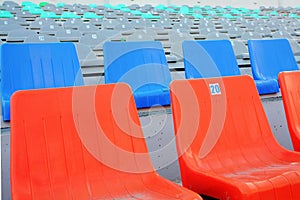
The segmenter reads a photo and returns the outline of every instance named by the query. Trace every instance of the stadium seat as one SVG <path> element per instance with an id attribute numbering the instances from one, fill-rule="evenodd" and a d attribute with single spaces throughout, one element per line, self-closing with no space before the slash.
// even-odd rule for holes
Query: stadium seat
<path id="1" fill-rule="evenodd" d="M 73 19 L 82 18 L 80 16 L 75 13 L 71 12 L 63 12 L 61 16 L 61 18 L 66 19 Z"/>
<path id="2" fill-rule="evenodd" d="M 207 39 L 210 40 L 227 40 L 231 39 L 228 37 L 230 36 L 224 33 L 215 32 L 217 33 L 213 32 L 212 32 L 207 34 Z"/>
<path id="3" fill-rule="evenodd" d="M 55 36 L 58 31 L 63 31 L 64 29 L 60 26 L 54 23 L 52 24 L 48 25 L 50 24 L 45 25 L 40 28 L 40 34 L 45 34 L 53 36 Z"/>
<path id="4" fill-rule="evenodd" d="M 207 40 L 203 41 L 184 41 L 182 44 L 184 59 L 185 74 L 187 79 L 195 78 L 210 77 L 225 76 L 240 75 L 240 72 L 238 66 L 231 44 L 229 40 Z"/>
<path id="5" fill-rule="evenodd" d="M 182 48 L 182 45 L 183 41 L 188 40 L 193 40 L 192 36 L 190 34 L 186 34 L 175 32 L 170 32 L 169 35 L 169 40 L 171 44 L 170 51 L 171 55 L 175 56 L 175 61 L 183 61 L 184 59 Z"/>
<path id="6" fill-rule="evenodd" d="M 91 34 L 95 33 L 94 34 L 100 31 L 98 27 L 94 25 L 86 24 L 79 26 L 78 29 L 82 34 L 83 35 L 87 34 Z"/>
<path id="7" fill-rule="evenodd" d="M 232 46 L 234 51 L 234 53 L 237 59 L 243 59 L 247 60 L 249 59 L 249 55 L 247 47 L 242 41 L 238 40 L 234 40 L 232 41 L 231 42 Z"/>
<path id="8" fill-rule="evenodd" d="M 288 39 L 274 39 L 270 40 L 248 40 L 248 47 L 251 65 L 254 80 L 260 80 L 263 87 L 268 81 L 275 80 L 277 83 L 277 88 L 279 88 L 278 81 L 278 76 L 279 72 L 284 71 L 290 71 L 299 69 L 296 62 L 290 45 Z M 272 93 L 266 86 L 265 91 L 267 93 Z"/>
<path id="9" fill-rule="evenodd" d="M 103 34 L 102 35 L 100 31 L 99 33 L 90 33 L 86 34 L 80 38 L 79 43 L 82 44 L 89 46 L 91 49 L 96 50 L 101 50 L 103 45 L 104 41 L 107 40 L 108 36 Z"/>
<path id="10" fill-rule="evenodd" d="M 15 43 L 19 43 L 20 41 L 20 43 L 24 42 L 24 40 L 30 36 L 35 35 L 37 35 L 35 31 L 31 30 L 23 29 L 15 29 L 17 30 L 13 30 L 9 32 L 6 40 L 8 42 Z"/>
<path id="11" fill-rule="evenodd" d="M 4 10 L 0 10 L 0 18 L 13 18 L 14 16 L 8 11 Z"/>
<path id="12" fill-rule="evenodd" d="M 61 17 L 54 12 L 43 12 L 42 14 L 41 12 L 40 18 L 44 18 L 57 19 Z"/>
<path id="13" fill-rule="evenodd" d="M 207 40 L 205 41 L 184 41 L 182 45 L 183 49 L 184 58 L 185 74 L 187 79 L 194 78 L 204 78 L 223 76 L 232 76 L 241 75 L 234 53 L 233 48 L 229 40 Z M 264 85 L 260 79 L 255 81 L 259 94 L 274 93 L 279 91 L 277 85 L 277 81 L 273 80 L 264 81 Z"/>
<path id="14" fill-rule="evenodd" d="M 169 91 L 169 84 L 171 81 L 171 75 L 167 63 L 163 48 L 161 43 L 156 41 L 147 41 L 143 42 L 106 42 L 103 47 L 104 59 L 104 63 L 105 83 L 127 82 L 131 86 L 134 93 L 134 97 L 136 102 L 137 108 L 143 108 L 155 106 L 162 106 L 170 104 Z"/>
<path id="15" fill-rule="evenodd" d="M 24 41 L 24 43 L 47 43 L 56 42 L 56 43 L 60 41 L 56 38 L 56 37 L 44 34 L 38 34 L 40 35 L 35 34 L 34 35 L 28 36 Z"/>
<path id="16" fill-rule="evenodd" d="M 79 42 L 79 41 L 81 37 L 82 36 L 80 31 L 71 29 L 61 29 L 63 30 L 58 30 L 55 35 L 60 41 L 61 42 Z"/>
<path id="17" fill-rule="evenodd" d="M 258 33 L 254 32 L 244 32 L 241 36 L 241 40 L 242 40 L 246 41 L 250 39 L 262 39 L 262 35 Z"/>
<path id="18" fill-rule="evenodd" d="M 126 41 L 153 41 L 155 37 L 156 33 L 153 29 L 145 29 L 143 30 L 136 30 L 130 35 L 126 38 Z"/>
<path id="19" fill-rule="evenodd" d="M 139 119 L 130 88 L 124 84 L 111 84 L 105 85 L 74 87 L 24 91 L 16 92 L 12 98 L 11 143 L 11 174 L 12 200 L 49 199 L 62 200 L 69 199 L 151 199 L 202 200 L 199 195 L 161 177 L 153 169 L 146 145 Z"/>
<path id="20" fill-rule="evenodd" d="M 30 26 L 29 24 L 31 30 L 40 30 L 41 28 L 42 27 L 47 25 L 50 26 L 51 24 L 55 24 L 55 23 L 54 19 L 48 18 L 40 18 L 35 21 L 31 23 L 30 22 Z"/>
<path id="21" fill-rule="evenodd" d="M 81 67 L 85 67 L 98 66 L 100 65 L 100 61 L 90 47 L 84 44 L 79 43 L 75 45 L 76 47 L 78 57 L 80 64 Z"/>
<path id="22" fill-rule="evenodd" d="M 256 91 L 253 79 L 249 76 L 232 76 L 232 77 L 180 80 L 173 81 L 170 87 L 174 124 L 175 128 L 177 149 L 183 186 L 201 194 L 224 200 L 228 199 L 233 200 L 260 199 L 295 200 L 300 199 L 300 153 L 289 151 L 280 146 L 275 139 L 267 120 L 260 98 Z"/>
<path id="23" fill-rule="evenodd" d="M 91 12 L 85 12 L 83 16 L 83 18 L 88 19 L 102 19 L 103 17 L 104 16 L 100 16 L 95 13 Z"/>
<path id="24" fill-rule="evenodd" d="M 295 151 L 300 151 L 300 92 L 299 94 L 300 88 L 300 71 L 292 71 L 288 72 L 281 72 L 279 75 L 279 81 L 281 89 L 282 98 L 286 115 L 286 117 L 290 134 L 293 145 Z"/>
<path id="25" fill-rule="evenodd" d="M 300 45 L 297 41 L 292 39 L 293 40 L 290 39 L 289 41 L 293 52 L 294 54 L 294 56 L 300 56 Z"/>
<path id="26" fill-rule="evenodd" d="M 273 33 L 272 34 L 272 38 L 281 38 L 292 39 L 292 38 L 291 34 L 286 31 L 277 31 Z"/>
<path id="27" fill-rule="evenodd" d="M 85 25 L 83 21 L 79 18 L 70 18 L 66 20 L 62 25 L 64 29 L 71 29 L 78 30 L 79 27 Z"/>
<path id="28" fill-rule="evenodd" d="M 11 96 L 15 91 L 20 90 L 33 89 L 40 88 L 61 87 L 77 85 L 83 85 L 83 80 L 75 48 L 73 44 L 69 43 L 40 43 L 32 44 L 34 43 L 22 44 L 10 44 L 6 43 L 1 46 L 1 61 L 2 75 L 1 80 L 2 102 L 2 110 L 3 120 L 6 121 L 10 120 L 10 100 Z"/>

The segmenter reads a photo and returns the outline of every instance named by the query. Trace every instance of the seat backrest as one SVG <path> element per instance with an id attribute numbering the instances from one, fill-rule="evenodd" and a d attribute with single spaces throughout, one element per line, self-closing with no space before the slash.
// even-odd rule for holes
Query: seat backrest
<path id="1" fill-rule="evenodd" d="M 58 30 L 56 33 L 56 37 L 60 38 L 61 39 L 69 39 L 78 38 L 78 40 L 81 36 L 81 35 L 80 31 L 71 29 L 61 29 L 63 30 Z"/>
<path id="2" fill-rule="evenodd" d="M 37 35 L 37 33 L 36 32 L 32 30 L 22 29 L 18 29 L 16 30 L 10 31 L 8 34 L 7 39 L 6 37 L 6 42 L 24 42 L 24 40 L 28 37 L 32 35 Z"/>
<path id="3" fill-rule="evenodd" d="M 79 25 L 78 29 L 82 34 L 83 35 L 87 33 L 98 33 L 96 32 L 100 31 L 98 27 L 94 25 L 90 24 L 84 24 L 80 26 Z"/>
<path id="4" fill-rule="evenodd" d="M 80 43 L 85 44 L 83 45 L 87 45 L 91 47 L 94 47 L 101 44 L 102 43 L 107 39 L 107 36 L 101 34 L 93 33 L 89 33 L 87 34 L 86 34 L 80 38 Z"/>
<path id="5" fill-rule="evenodd" d="M 233 46 L 234 53 L 236 57 L 241 57 L 241 55 L 246 54 L 248 54 L 248 51 L 247 47 L 242 41 L 238 40 L 234 40 L 230 43 L 232 43 L 232 48 Z"/>
<path id="6" fill-rule="evenodd" d="M 56 43 L 60 41 L 56 38 L 56 37 L 44 34 L 41 34 L 37 35 L 32 35 L 28 37 L 23 41 L 26 43 L 45 43 L 56 42 Z"/>
<path id="7" fill-rule="evenodd" d="M 228 40 L 230 39 L 228 34 L 224 33 L 214 32 L 209 33 L 207 35 L 207 39 L 210 40 L 221 40 L 219 39 L 224 40 Z"/>
<path id="8" fill-rule="evenodd" d="M 32 44 L 34 43 L 22 44 L 10 44 L 6 43 L 1 46 L 1 64 L 2 72 L 1 76 L 2 106 L 2 114 L 4 120 L 10 120 L 10 98 L 13 93 L 18 90 L 22 90 L 42 88 L 63 87 L 77 85 L 83 85 L 83 80 L 75 47 L 72 43 L 40 43 Z"/>
<path id="9" fill-rule="evenodd" d="M 75 18 L 70 18 L 68 19 L 64 22 L 62 26 L 65 28 L 63 29 L 77 29 L 82 25 L 84 25 L 84 23 L 81 19 Z"/>
<path id="10" fill-rule="evenodd" d="M 130 179 L 136 173 L 154 173 L 144 139 L 137 112 L 130 88 L 124 84 L 110 84 L 108 85 L 86 86 L 20 91 L 16 92 L 12 98 L 11 143 L 11 176 L 12 198 L 25 200 L 34 199 L 103 199 L 113 199 L 124 190 L 121 179 Z"/>
<path id="11" fill-rule="evenodd" d="M 104 59 L 105 83 L 109 83 L 124 82 L 130 85 L 134 93 L 136 101 L 137 107 L 150 107 L 154 104 L 161 104 L 159 105 L 169 104 L 169 97 L 163 98 L 167 101 L 159 102 L 158 98 L 165 92 L 169 93 L 169 84 L 171 81 L 171 75 L 167 63 L 163 48 L 161 43 L 156 41 L 144 41 L 142 42 L 106 42 L 103 47 Z M 136 97 L 140 95 L 145 96 L 146 101 L 141 101 Z"/>
<path id="12" fill-rule="evenodd" d="M 184 41 L 182 45 L 184 58 L 185 74 L 187 79 L 194 78 L 210 77 L 227 76 L 240 75 L 240 71 L 236 60 L 232 46 L 229 40 L 208 40 L 204 41 Z"/>
<path id="13" fill-rule="evenodd" d="M 300 44 L 296 41 L 298 40 L 293 39 L 289 39 L 290 44 L 293 52 L 295 56 L 299 56 L 300 54 Z"/>
<path id="14" fill-rule="evenodd" d="M 185 163 L 195 166 L 199 166 L 200 161 L 202 167 L 209 169 L 209 165 L 210 161 L 214 162 L 212 169 L 223 171 L 222 164 L 233 167 L 238 166 L 241 168 L 249 168 L 249 163 L 246 158 L 251 156 L 251 166 L 261 165 L 259 156 L 268 156 L 273 157 L 279 151 L 283 150 L 275 139 L 272 133 L 253 80 L 250 76 L 233 76 L 229 77 L 194 79 L 173 81 L 170 87 L 171 95 L 172 107 L 178 152 L 181 156 L 180 161 L 182 177 L 184 177 Z M 223 163 L 218 166 L 218 162 Z M 217 158 L 225 158 L 221 160 Z"/>
<path id="15" fill-rule="evenodd" d="M 186 40 L 191 40 L 194 38 L 189 34 L 185 34 L 178 32 L 170 32 L 168 37 L 171 44 L 171 48 L 170 49 L 171 53 L 177 57 L 178 57 L 178 60 L 183 60 L 184 56 L 183 57 L 182 43 Z"/>
<path id="16" fill-rule="evenodd" d="M 296 62 L 290 45 L 288 39 L 273 39 L 271 40 L 248 40 L 248 47 L 253 76 L 255 80 L 260 80 L 273 79 L 278 80 L 278 76 L 279 72 L 284 71 L 299 70 Z"/>
<path id="17" fill-rule="evenodd" d="M 279 80 L 283 102 L 290 134 L 291 138 L 294 148 L 294 150 L 299 151 L 300 151 L 300 81 L 300 71 L 293 71 L 291 72 L 281 72 L 279 75 Z"/>
<path id="18" fill-rule="evenodd" d="M 133 34 L 132 34 L 126 38 L 126 41 L 153 41 L 155 36 L 155 33 L 151 28 L 150 31 L 146 30 L 138 30 L 133 32 Z"/>
<path id="19" fill-rule="evenodd" d="M 243 40 L 247 40 L 246 41 L 249 39 L 261 39 L 262 37 L 262 35 L 258 33 L 254 32 L 245 32 L 241 35 L 241 39 Z"/>

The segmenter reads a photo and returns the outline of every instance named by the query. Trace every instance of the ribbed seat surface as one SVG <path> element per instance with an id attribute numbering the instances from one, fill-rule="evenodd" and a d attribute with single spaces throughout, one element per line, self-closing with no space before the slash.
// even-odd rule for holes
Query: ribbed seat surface
<path id="1" fill-rule="evenodd" d="M 181 156 L 179 160 L 183 185 L 193 191 L 223 200 L 229 199 L 234 200 L 259 199 L 296 200 L 300 199 L 300 153 L 288 151 L 279 145 L 273 136 L 252 78 L 248 76 L 235 76 L 231 77 L 173 81 L 171 85 L 171 98 L 178 151 Z"/>
<path id="2" fill-rule="evenodd" d="M 63 87 L 78 85 L 83 85 L 83 80 L 75 47 L 72 43 L 44 43 L 10 44 L 6 43 L 1 46 L 1 66 L 2 70 L 1 77 L 2 105 L 2 114 L 5 121 L 10 120 L 10 98 L 13 93 L 18 90 L 22 90 L 42 88 Z"/>
<path id="3" fill-rule="evenodd" d="M 41 199 L 45 200 L 50 199 L 57 200 L 76 199 L 80 200 L 111 199 L 184 199 L 202 200 L 198 195 L 160 177 L 154 170 L 148 153 L 134 102 L 130 88 L 124 84 L 114 85 L 105 85 L 25 91 L 20 91 L 14 94 L 12 100 L 11 143 L 11 176 L 12 196 L 13 200 Z"/>

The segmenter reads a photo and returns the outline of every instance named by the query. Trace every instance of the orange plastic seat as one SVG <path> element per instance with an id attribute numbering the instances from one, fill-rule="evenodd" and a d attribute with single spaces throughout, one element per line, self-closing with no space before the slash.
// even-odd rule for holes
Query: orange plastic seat
<path id="1" fill-rule="evenodd" d="M 130 88 L 124 84 L 106 85 L 23 91 L 16 92 L 12 98 L 11 135 L 11 175 L 12 199 L 19 200 L 37 199 L 42 200 L 60 200 L 133 199 L 186 199 L 191 200 L 202 199 L 199 195 L 160 177 L 153 169 L 143 136 L 136 108 Z"/>
<path id="2" fill-rule="evenodd" d="M 291 138 L 293 145 L 295 151 L 300 151 L 300 71 L 292 71 L 288 72 L 281 72 L 279 75 L 279 81 L 281 89 L 282 97 L 283 102 L 286 115 L 286 117 Z"/>
<path id="3" fill-rule="evenodd" d="M 300 200 L 300 153 L 288 151 L 279 145 L 273 136 L 261 103 L 254 81 L 248 76 L 237 76 L 232 77 L 186 80 L 178 80 L 171 83 L 171 96 L 176 136 L 177 151 L 181 156 L 179 160 L 183 186 L 188 188 L 198 193 L 224 200 L 272 200 Z"/>

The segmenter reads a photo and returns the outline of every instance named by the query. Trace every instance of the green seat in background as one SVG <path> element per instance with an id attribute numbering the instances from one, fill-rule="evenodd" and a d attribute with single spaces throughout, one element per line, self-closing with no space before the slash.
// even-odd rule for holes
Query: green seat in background
<path id="1" fill-rule="evenodd" d="M 164 11 L 175 13 L 176 11 L 172 8 L 166 8 L 166 10 Z"/>
<path id="2" fill-rule="evenodd" d="M 148 19 L 160 19 L 160 16 L 153 15 L 150 13 L 144 13 L 140 16 L 143 18 Z"/>
<path id="3" fill-rule="evenodd" d="M 130 9 L 126 7 L 127 8 L 121 8 L 120 10 L 124 12 L 131 12 L 131 9 Z"/>
<path id="4" fill-rule="evenodd" d="M 115 10 L 122 10 L 120 9 L 125 8 L 128 7 L 124 4 L 118 4 L 118 5 L 111 7 Z"/>
<path id="5" fill-rule="evenodd" d="M 86 12 L 85 14 L 84 12 L 83 18 L 89 19 L 96 18 L 103 18 L 103 16 L 100 16 L 95 13 L 91 12 Z"/>
<path id="6" fill-rule="evenodd" d="M 184 6 L 182 6 L 179 11 L 179 14 L 183 14 L 187 15 L 192 14 L 189 9 L 188 7 Z"/>
<path id="7" fill-rule="evenodd" d="M 229 19 L 237 19 L 241 17 L 239 16 L 228 14 L 223 14 L 222 17 Z"/>
<path id="8" fill-rule="evenodd" d="M 133 10 L 135 11 L 131 11 L 131 13 L 137 16 L 142 16 L 143 13 L 142 12 L 138 10 Z"/>
<path id="9" fill-rule="evenodd" d="M 96 8 L 97 6 L 97 4 L 89 4 L 89 7 L 92 8 Z"/>
<path id="10" fill-rule="evenodd" d="M 300 18 L 299 15 L 290 13 L 288 16 L 289 18 L 293 18 L 298 19 Z"/>
<path id="11" fill-rule="evenodd" d="M 242 12 L 238 9 L 231 9 L 229 12 L 229 13 L 234 14 L 241 14 Z"/>
<path id="12" fill-rule="evenodd" d="M 207 5 L 203 7 L 204 9 L 208 10 L 212 10 L 212 6 Z"/>
<path id="13" fill-rule="evenodd" d="M 192 12 L 202 12 L 202 9 L 199 7 L 193 7 L 192 10 Z"/>
<path id="14" fill-rule="evenodd" d="M 61 16 L 61 18 L 65 19 L 76 18 L 81 18 L 81 17 L 72 12 L 63 12 Z"/>
<path id="15" fill-rule="evenodd" d="M 196 19 L 200 19 L 205 17 L 203 15 L 198 13 L 195 13 L 191 15 Z"/>
<path id="16" fill-rule="evenodd" d="M 27 1 L 23 1 L 21 4 L 22 7 L 34 5 L 35 5 L 37 4 Z"/>
<path id="17" fill-rule="evenodd" d="M 13 18 L 14 16 L 8 11 L 4 10 L 0 10 L 0 18 Z"/>
<path id="18" fill-rule="evenodd" d="M 208 10 L 207 13 L 211 15 L 216 15 L 217 14 L 216 11 L 212 10 Z"/>
<path id="19" fill-rule="evenodd" d="M 36 4 L 33 4 L 29 5 L 23 6 L 22 11 L 29 11 L 33 9 L 36 9 L 41 8 Z"/>
<path id="20" fill-rule="evenodd" d="M 251 11 L 249 9 L 241 7 L 241 8 L 238 9 L 243 13 L 249 13 Z"/>
<path id="21" fill-rule="evenodd" d="M 273 11 L 269 13 L 271 14 L 270 15 L 276 16 L 280 15 L 277 13 L 279 12 Z"/>
<path id="22" fill-rule="evenodd" d="M 65 6 L 65 4 L 60 2 L 61 3 L 57 3 L 56 7 L 61 8 Z"/>
<path id="23" fill-rule="evenodd" d="M 107 8 L 112 8 L 114 7 L 110 4 L 104 4 L 104 7 Z"/>
<path id="24" fill-rule="evenodd" d="M 215 10 L 220 13 L 224 13 L 228 11 L 224 8 L 216 8 Z"/>
<path id="25" fill-rule="evenodd" d="M 32 14 L 37 15 L 41 15 L 44 11 L 42 9 L 38 8 L 32 8 L 34 9 L 30 9 L 29 12 Z"/>
<path id="26" fill-rule="evenodd" d="M 49 18 L 56 19 L 61 17 L 55 14 L 57 13 L 51 12 L 43 12 L 42 14 L 41 12 L 40 18 Z"/>
<path id="27" fill-rule="evenodd" d="M 155 6 L 155 9 L 162 10 L 166 10 L 168 8 L 164 5 L 162 4 L 158 4 L 160 5 Z"/>
<path id="28" fill-rule="evenodd" d="M 41 7 L 43 7 L 47 5 L 48 4 L 50 3 L 46 2 L 40 2 L 39 5 Z"/>

